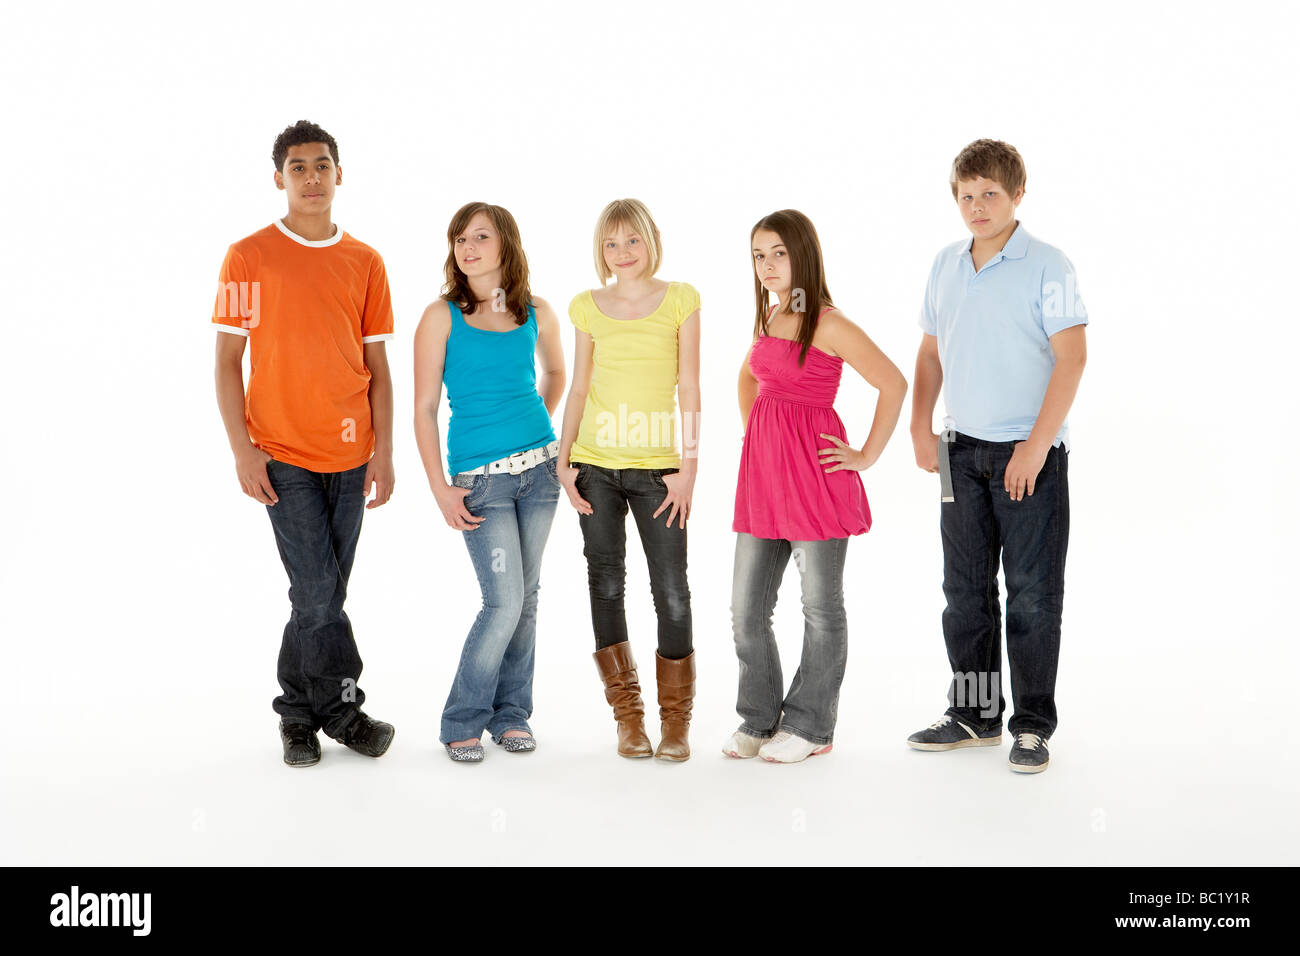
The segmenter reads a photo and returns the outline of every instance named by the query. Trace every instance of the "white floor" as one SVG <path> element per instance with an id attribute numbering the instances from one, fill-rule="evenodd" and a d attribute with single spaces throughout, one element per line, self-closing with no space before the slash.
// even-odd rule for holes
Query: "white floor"
<path id="1" fill-rule="evenodd" d="M 175 726 L 137 738 L 105 728 L 86 727 L 81 735 L 94 749 L 78 756 L 75 738 L 44 762 L 10 770 L 3 801 L 5 863 L 79 865 L 198 864 L 556 864 L 636 863 L 1047 864 L 1282 864 L 1295 862 L 1295 799 L 1263 768 L 1267 746 L 1238 749 L 1232 763 L 1211 764 L 1210 757 L 1233 752 L 1229 734 L 1213 734 L 1178 749 L 1158 732 L 1087 736 L 1062 732 L 1054 743 L 1053 766 L 1041 776 L 1012 775 L 1006 768 L 1006 748 L 939 754 L 911 753 L 883 729 L 851 735 L 829 754 L 792 767 L 726 759 L 716 749 L 727 725 L 716 717 L 700 721 L 693 760 L 681 765 L 615 758 L 605 726 L 590 739 L 567 738 L 539 720 L 540 750 L 523 758 L 492 750 L 482 766 L 453 766 L 411 722 L 402 726 L 391 753 L 374 762 L 329 742 L 318 767 L 296 772 L 280 765 L 273 724 L 240 718 L 224 733 L 183 733 Z"/>
<path id="2" fill-rule="evenodd" d="M 903 739 L 942 711 L 944 678 L 939 638 L 915 653 L 887 655 L 867 636 L 852 650 L 834 752 L 791 767 L 724 758 L 717 749 L 736 722 L 730 712 L 736 668 L 728 637 L 707 612 L 697 624 L 701 686 L 689 763 L 620 760 L 581 625 L 569 636 L 548 628 L 538 673 L 537 753 L 519 757 L 491 748 L 482 766 L 452 765 L 435 742 L 445 681 L 420 682 L 426 654 L 406 663 L 370 643 L 369 711 L 399 727 L 392 750 L 376 762 L 326 740 L 324 758 L 316 768 L 295 771 L 281 765 L 266 651 L 253 687 L 241 686 L 237 640 L 226 662 L 175 673 L 176 687 L 161 690 L 168 664 L 191 660 L 189 650 L 144 672 L 119 658 L 121 669 L 146 676 L 130 694 L 107 687 L 77 710 L 53 702 L 94 692 L 99 674 L 92 667 L 9 718 L 0 811 L 4 863 L 78 865 L 165 864 L 833 863 L 852 864 L 1294 864 L 1297 843 L 1295 764 L 1277 756 L 1288 728 L 1262 707 L 1292 690 L 1289 674 L 1253 668 L 1248 657 L 1221 666 L 1219 686 L 1202 679 L 1204 662 L 1186 654 L 1162 669 L 1151 655 L 1115 661 L 1075 648 L 1065 654 L 1059 692 L 1062 716 L 1049 771 L 1032 777 L 1007 770 L 1008 734 L 1002 747 L 935 754 L 909 751 Z M 195 631 L 172 636 L 188 648 L 214 637 L 211 621 L 194 620 Z M 798 606 L 777 617 L 789 646 Z M 460 638 L 450 636 L 438 656 L 452 661 Z M 636 637 L 642 659 L 651 657 L 644 626 Z M 1095 617 L 1080 608 L 1073 633 Z M 1089 716 L 1088 687 L 1100 688 Z"/>
<path id="3" fill-rule="evenodd" d="M 348 602 L 363 656 L 367 712 L 396 724 L 398 736 L 386 757 L 370 761 L 327 740 L 323 762 L 304 771 L 283 767 L 271 700 L 286 585 L 264 512 L 232 496 L 215 464 L 197 490 L 230 499 L 163 530 L 156 507 L 144 504 L 103 520 L 75 551 L 37 509 L 13 515 L 26 550 L 5 556 L 8 709 L 1 738 L 0 862 L 21 864 L 640 863 L 1281 864 L 1297 861 L 1300 777 L 1290 740 L 1298 668 L 1283 539 L 1225 552 L 1206 545 L 1203 525 L 1141 511 L 1114 515 L 1098 504 L 1109 476 L 1079 459 L 1078 483 L 1095 491 L 1074 504 L 1052 767 L 1033 777 L 1009 772 L 1004 747 L 934 754 L 910 751 L 904 738 L 943 713 L 948 675 L 939 626 L 941 562 L 931 487 L 879 497 L 877 526 L 850 546 L 846 578 L 850 650 L 833 753 L 791 767 L 723 758 L 718 748 L 733 728 L 736 670 L 729 615 L 732 535 L 721 503 L 692 519 L 691 578 L 700 683 L 690 762 L 628 761 L 614 755 L 614 728 L 594 670 L 581 539 L 572 513 L 557 516 L 543 571 L 533 725 L 541 747 L 526 757 L 491 750 L 482 766 L 453 765 L 437 745 L 438 717 L 478 595 L 463 545 L 414 490 L 366 520 Z M 653 622 L 643 560 L 635 544 L 629 556 L 627 612 L 645 687 L 653 684 Z M 774 620 L 789 678 L 802 640 L 797 575 L 791 564 Z M 130 560 L 104 562 L 97 549 L 114 540 Z M 130 537 L 146 517 L 156 525 L 143 537 Z"/>

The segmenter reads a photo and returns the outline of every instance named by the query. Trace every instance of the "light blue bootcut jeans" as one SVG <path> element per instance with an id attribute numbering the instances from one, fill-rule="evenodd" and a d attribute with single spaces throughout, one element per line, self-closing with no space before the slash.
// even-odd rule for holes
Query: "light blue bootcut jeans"
<path id="1" fill-rule="evenodd" d="M 454 476 L 453 485 L 471 489 L 463 501 L 470 514 L 485 518 L 474 530 L 462 532 L 479 582 L 483 604 L 466 639 L 455 678 L 442 715 L 440 739 L 443 744 L 482 736 L 484 729 L 498 740 L 509 730 L 531 731 L 527 720 L 531 715 L 537 604 L 542 556 L 557 505 L 560 489 L 555 458 L 514 475 L 506 473 Z"/>
<path id="2" fill-rule="evenodd" d="M 738 532 L 735 554 L 731 611 L 739 668 L 738 712 L 743 732 L 764 739 L 783 729 L 816 744 L 831 744 L 836 722 L 839 693 L 846 666 L 848 632 L 842 585 L 848 537 L 809 542 L 759 538 Z M 799 571 L 805 626 L 801 661 L 787 693 L 783 693 L 782 667 L 771 621 L 784 571 L 792 556 Z"/>

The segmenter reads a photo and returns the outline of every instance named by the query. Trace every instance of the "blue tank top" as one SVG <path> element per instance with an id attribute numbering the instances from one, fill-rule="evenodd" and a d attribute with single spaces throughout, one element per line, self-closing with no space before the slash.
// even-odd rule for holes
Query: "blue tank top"
<path id="1" fill-rule="evenodd" d="M 526 323 L 505 332 L 488 331 L 469 326 L 457 304 L 450 301 L 451 327 L 446 346 L 443 378 L 451 411 L 447 443 L 448 472 L 453 475 L 518 452 L 547 445 L 556 439 L 544 401 L 538 392 L 534 357 L 538 333 L 535 312 L 530 304 Z"/>

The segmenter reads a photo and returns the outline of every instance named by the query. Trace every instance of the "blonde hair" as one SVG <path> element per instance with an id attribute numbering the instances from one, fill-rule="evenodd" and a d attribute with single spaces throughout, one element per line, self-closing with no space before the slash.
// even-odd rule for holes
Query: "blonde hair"
<path id="1" fill-rule="evenodd" d="M 596 270 L 603 287 L 613 274 L 604 259 L 604 243 L 620 226 L 640 236 L 646 246 L 650 258 L 649 274 L 654 275 L 660 266 L 662 255 L 660 233 L 648 209 L 641 201 L 634 199 L 623 199 L 610 202 L 600 214 L 594 232 L 594 255 Z"/>

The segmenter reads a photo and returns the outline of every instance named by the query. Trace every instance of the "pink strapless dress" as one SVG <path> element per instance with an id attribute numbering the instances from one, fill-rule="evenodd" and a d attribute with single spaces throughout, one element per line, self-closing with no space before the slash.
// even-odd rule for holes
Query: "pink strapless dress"
<path id="1" fill-rule="evenodd" d="M 818 456 L 818 449 L 832 444 L 818 435 L 825 432 L 847 442 L 845 426 L 833 407 L 841 376 L 843 360 L 811 346 L 802 367 L 798 365 L 799 344 L 790 340 L 763 335 L 754 344 L 748 366 L 760 385 L 745 431 L 738 478 L 733 530 L 757 537 L 800 541 L 823 540 L 861 534 L 871 529 L 871 515 L 860 473 L 846 469 L 826 474 Z"/>

